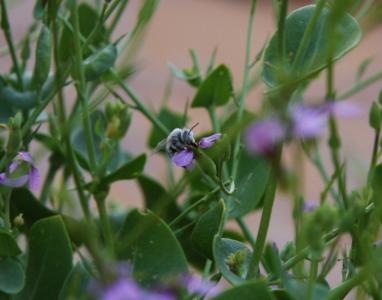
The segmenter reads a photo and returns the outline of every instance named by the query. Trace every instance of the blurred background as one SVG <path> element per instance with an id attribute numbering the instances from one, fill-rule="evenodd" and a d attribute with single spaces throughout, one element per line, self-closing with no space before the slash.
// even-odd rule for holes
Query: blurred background
<path id="1" fill-rule="evenodd" d="M 250 0 L 161 0 L 151 23 L 145 34 L 145 39 L 137 55 L 136 62 L 137 71 L 130 80 L 130 85 L 147 105 L 155 111 L 160 107 L 170 75 L 168 61 L 182 68 L 191 67 L 189 49 L 193 47 L 198 55 L 202 66 L 205 71 L 212 52 L 217 48 L 217 63 L 225 63 L 232 71 L 235 88 L 240 89 L 244 63 L 245 39 Z M 382 80 L 353 96 L 351 100 L 361 105 L 362 111 L 359 117 L 340 121 L 340 130 L 343 140 L 343 153 L 348 161 L 350 187 L 360 186 L 365 178 L 372 148 L 373 132 L 368 125 L 368 111 L 371 103 L 377 99 L 379 91 L 382 87 Z M 365 78 L 382 69 L 382 26 L 377 26 L 365 33 L 359 46 L 344 57 L 336 66 L 335 86 L 339 94 L 349 89 L 355 83 L 355 75 L 360 64 L 367 58 L 373 59 L 365 74 Z M 165 162 L 162 156 L 152 155 L 146 144 L 148 133 L 151 127 L 148 121 L 135 112 L 132 125 L 124 141 L 125 149 L 135 154 L 145 152 L 149 155 L 145 173 L 165 183 Z M 293 239 L 293 229 L 291 203 L 287 194 L 279 193 L 277 197 L 268 239 L 273 240 L 281 247 L 289 240 Z M 270 0 L 258 0 L 254 29 L 253 56 L 260 51 L 264 44 L 274 31 L 276 25 Z M 11 26 L 15 40 L 19 41 L 26 32 L 33 17 L 32 13 L 35 1 L 29 0 L 13 0 L 8 2 Z M 139 189 L 134 182 L 119 182 L 113 188 L 111 198 L 124 207 L 141 206 Z M 312 201 L 318 201 L 322 184 L 320 177 L 312 165 L 303 160 L 304 197 Z M 186 83 L 173 78 L 171 95 L 168 104 L 173 110 L 183 112 L 185 105 L 194 95 L 194 91 Z M 130 31 L 135 21 L 142 1 L 130 0 L 121 22 L 117 28 L 114 40 Z M 191 109 L 190 114 L 190 125 L 199 122 L 198 131 L 209 130 L 211 126 L 206 112 L 202 109 Z M 265 86 L 261 83 L 248 97 L 247 108 L 254 111 L 261 103 Z M 309 88 L 307 98 L 323 99 L 325 92 L 324 80 L 320 79 Z M 0 73 L 8 72 L 10 65 L 9 56 L 0 55 Z M 311 1 L 296 1 L 290 1 L 289 12 L 301 6 L 314 3 Z M 324 135 L 321 142 L 326 165 L 330 166 L 326 145 L 327 139 Z M 259 214 L 255 213 L 247 218 L 250 225 L 255 229 L 259 221 Z M 340 268 L 330 276 L 330 282 L 334 284 L 340 281 Z M 283 160 L 287 162 L 297 158 L 291 155 L 293 149 L 288 149 Z M 0 49 L 5 46 L 4 36 L 0 34 Z M 41 156 L 42 161 L 48 158 Z"/>

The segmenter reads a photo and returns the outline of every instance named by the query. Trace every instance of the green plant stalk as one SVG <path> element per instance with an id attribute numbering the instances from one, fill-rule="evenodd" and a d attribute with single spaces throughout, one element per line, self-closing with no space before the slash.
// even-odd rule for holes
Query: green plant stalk
<path id="1" fill-rule="evenodd" d="M 374 144 L 373 143 L 372 157 L 370 163 L 368 175 L 367 180 L 368 185 L 370 185 L 378 159 L 378 155 L 379 143 L 381 135 L 381 129 L 379 129 L 375 131 Z"/>
<path id="2" fill-rule="evenodd" d="M 248 272 L 247 279 L 252 279 L 257 273 L 264 249 L 267 235 L 275 197 L 277 184 L 277 180 L 274 174 L 270 179 L 265 193 L 263 209 L 255 245 L 254 244 L 254 249 L 250 263 Z"/>
<path id="3" fill-rule="evenodd" d="M 333 300 L 342 299 L 355 287 L 359 285 L 363 282 L 368 279 L 370 272 L 371 271 L 366 268 L 364 268 L 358 273 L 349 279 L 330 291 L 328 295 L 325 299 L 326 300 Z"/>
<path id="4" fill-rule="evenodd" d="M 139 111 L 151 121 L 153 125 L 155 125 L 163 134 L 168 135 L 170 132 L 168 128 L 146 107 L 140 100 L 136 94 L 132 91 L 128 85 L 124 83 L 122 79 L 118 76 L 114 69 L 111 72 L 116 82 L 129 97 L 134 103 Z"/>
<path id="5" fill-rule="evenodd" d="M 208 107 L 208 111 L 210 118 L 213 129 L 215 132 L 219 132 L 220 130 L 220 126 L 218 118 L 216 114 L 216 109 L 215 105 L 212 105 Z"/>
<path id="6" fill-rule="evenodd" d="M 250 79 L 251 57 L 251 53 L 253 41 L 253 27 L 254 19 L 256 8 L 257 0 L 252 0 L 251 5 L 250 13 L 248 22 L 246 42 L 245 58 L 243 78 L 243 82 L 242 89 L 240 95 L 236 120 L 237 123 L 240 123 L 244 112 L 246 98 L 250 88 Z M 231 172 L 232 178 L 234 182 L 237 176 L 239 160 L 239 156 L 241 140 L 240 135 L 238 135 L 235 141 L 233 151 L 233 162 Z"/>
<path id="7" fill-rule="evenodd" d="M 113 31 L 114 33 L 115 28 L 119 22 L 120 19 L 124 12 L 125 8 L 129 2 L 129 0 L 122 0 L 120 1 L 116 1 L 119 5 L 118 11 L 116 13 L 107 31 L 108 36 L 110 36 Z"/>
<path id="8" fill-rule="evenodd" d="M 15 47 L 13 41 L 12 35 L 9 22 L 8 13 L 6 6 L 5 0 L 1 0 L 0 2 L 1 12 L 1 27 L 3 30 L 12 60 L 14 69 L 15 70 L 19 85 L 22 90 L 23 90 L 23 83 L 21 71 L 16 53 Z"/>
<path id="9" fill-rule="evenodd" d="M 40 196 L 40 199 L 41 203 L 46 203 L 47 200 L 50 192 L 51 191 L 51 187 L 54 180 L 54 178 L 58 170 L 58 168 L 54 165 L 51 163 L 50 163 L 46 177 L 45 177 L 42 189 Z"/>
<path id="10" fill-rule="evenodd" d="M 56 83 L 55 90 L 57 89 L 59 106 L 59 118 L 61 125 L 61 132 L 68 160 L 68 164 L 72 173 L 83 213 L 86 221 L 90 224 L 92 221 L 91 215 L 88 204 L 88 200 L 83 189 L 83 179 L 80 171 L 78 167 L 76 159 L 70 138 L 65 113 L 64 100 L 62 86 L 70 72 L 70 67 L 66 69 L 66 73 L 62 74 L 59 62 L 58 53 L 58 40 L 56 24 L 56 20 L 53 20 L 53 28 L 54 58 L 56 70 L 55 83 Z M 28 130 L 33 125 L 34 121 L 43 110 L 49 103 L 51 99 L 57 91 L 55 91 L 52 96 L 47 98 L 38 108 L 36 108 L 31 117 L 24 126 L 23 129 Z"/>
<path id="11" fill-rule="evenodd" d="M 171 227 L 178 223 L 192 211 L 200 205 L 206 202 L 216 193 L 220 190 L 220 187 L 217 187 L 211 191 L 195 202 L 184 210 L 175 218 L 168 224 Z"/>
<path id="12" fill-rule="evenodd" d="M 235 218 L 235 219 L 246 239 L 250 244 L 254 252 L 256 241 L 252 234 L 251 230 L 249 229 L 247 224 L 246 223 L 242 218 L 238 217 L 239 218 Z"/>
<path id="13" fill-rule="evenodd" d="M 282 64 L 284 70 L 284 63 L 283 59 L 285 56 L 285 22 L 287 14 L 288 6 L 288 0 L 281 0 L 281 5 L 279 13 L 278 24 L 278 55 L 281 59 L 280 63 Z"/>
<path id="14" fill-rule="evenodd" d="M 101 198 L 96 195 L 95 196 L 95 197 L 99 214 L 100 218 L 101 227 L 106 246 L 110 255 L 113 256 L 114 254 L 113 240 L 111 228 L 109 218 L 106 207 L 106 195 L 102 196 Z"/>
<path id="15" fill-rule="evenodd" d="M 312 299 L 313 300 L 313 294 L 315 282 L 317 277 L 318 267 L 318 261 L 315 257 L 315 259 L 312 259 L 310 267 L 310 272 L 308 286 L 309 284 L 308 291 L 308 299 Z"/>
<path id="16" fill-rule="evenodd" d="M 84 72 L 82 55 L 80 39 L 79 34 L 80 34 L 78 14 L 78 9 L 75 1 L 71 6 L 74 35 L 73 34 L 74 48 L 74 64 L 76 75 L 76 81 L 75 86 L 81 103 L 82 109 L 83 123 L 85 136 L 91 172 L 94 175 L 96 171 L 96 160 L 93 135 L 92 136 L 90 121 L 87 104 L 87 89 L 86 91 Z"/>
<path id="17" fill-rule="evenodd" d="M 360 81 L 355 84 L 348 90 L 344 92 L 337 97 L 338 100 L 343 100 L 347 99 L 365 88 L 382 79 L 382 70 L 375 73 L 375 74 L 364 80 Z"/>
<path id="18" fill-rule="evenodd" d="M 91 43 L 95 37 L 98 32 L 101 28 L 103 24 L 106 20 L 105 16 L 107 8 L 109 3 L 106 1 L 105 0 L 102 9 L 101 14 L 96 25 L 87 38 L 84 43 L 83 43 L 81 48 L 82 52 L 82 53 L 86 51 L 88 47 Z"/>
<path id="19" fill-rule="evenodd" d="M 318 0 L 313 15 L 309 21 L 309 22 L 305 31 L 303 37 L 299 46 L 292 65 L 292 74 L 296 69 L 296 67 L 300 64 L 301 60 L 305 54 L 306 49 L 311 37 L 311 35 L 321 13 L 322 9 L 323 9 L 326 2 L 326 0 Z"/>

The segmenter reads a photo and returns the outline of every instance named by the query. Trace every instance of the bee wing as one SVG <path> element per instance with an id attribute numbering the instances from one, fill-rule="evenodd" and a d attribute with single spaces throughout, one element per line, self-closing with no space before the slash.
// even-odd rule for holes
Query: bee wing
<path id="1" fill-rule="evenodd" d="M 160 141 L 154 149 L 154 151 L 153 149 L 154 153 L 160 152 L 161 150 L 165 150 L 167 142 L 167 139 L 164 139 Z"/>

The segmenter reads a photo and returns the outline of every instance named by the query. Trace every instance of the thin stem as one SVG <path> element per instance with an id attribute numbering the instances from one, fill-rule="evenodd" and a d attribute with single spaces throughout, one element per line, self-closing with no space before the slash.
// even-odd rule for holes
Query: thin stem
<path id="1" fill-rule="evenodd" d="M 139 111 L 151 121 L 163 134 L 168 135 L 170 132 L 168 128 L 146 107 L 140 100 L 136 94 L 132 91 L 128 85 L 124 83 L 122 79 L 118 76 L 114 69 L 113 71 L 112 69 L 112 74 L 116 82 L 122 89 L 130 98 L 134 103 Z"/>
<path id="2" fill-rule="evenodd" d="M 58 169 L 54 164 L 50 163 L 48 171 L 44 181 L 40 197 L 40 201 L 45 204 L 47 200 L 50 192 L 51 190 L 52 184 L 54 180 L 55 175 Z"/>
<path id="3" fill-rule="evenodd" d="M 312 259 L 310 267 L 309 285 L 308 296 L 309 294 L 308 299 L 313 299 L 313 294 L 315 282 L 317 277 L 318 267 L 318 261 L 315 257 L 315 259 Z"/>
<path id="4" fill-rule="evenodd" d="M 107 31 L 108 31 L 108 36 L 112 35 L 111 34 L 115 29 L 125 9 L 125 8 L 129 2 L 129 0 L 124 0 L 120 1 L 115 1 L 118 2 L 119 6 L 118 10 L 115 15 Z"/>
<path id="5" fill-rule="evenodd" d="M 251 57 L 251 53 L 253 42 L 253 26 L 257 0 L 252 0 L 250 13 L 248 23 L 246 42 L 246 47 L 244 68 L 243 79 L 243 84 L 239 100 L 239 105 L 237 113 L 236 122 L 240 124 L 244 111 L 245 103 L 248 92 L 250 88 L 250 79 Z M 237 175 L 238 169 L 239 157 L 241 138 L 240 140 L 240 135 L 237 135 L 234 145 L 233 152 L 233 161 L 231 173 L 232 175 L 233 181 L 235 181 Z"/>
<path id="6" fill-rule="evenodd" d="M 12 35 L 9 22 L 8 13 L 6 6 L 5 0 L 1 0 L 0 2 L 1 12 L 1 27 L 3 30 L 8 46 L 11 56 L 13 64 L 13 67 L 16 73 L 16 74 L 20 88 L 23 89 L 23 83 L 21 71 L 17 57 L 15 47 L 13 41 Z"/>
<path id="7" fill-rule="evenodd" d="M 215 132 L 219 132 L 220 130 L 220 126 L 216 113 L 216 109 L 215 105 L 212 105 L 208 107 L 208 111 L 212 125 L 213 129 Z"/>
<path id="8" fill-rule="evenodd" d="M 303 36 L 294 59 L 292 67 L 292 72 L 295 71 L 301 62 L 302 59 L 305 54 L 307 46 L 312 36 L 312 33 L 315 27 L 322 10 L 323 9 L 326 2 L 326 0 L 318 0 L 313 15 L 309 21 L 309 22 Z"/>
<path id="9" fill-rule="evenodd" d="M 217 187 L 211 191 L 188 207 L 184 210 L 174 219 L 169 223 L 169 226 L 172 227 L 176 224 L 178 223 L 192 211 L 197 207 L 202 204 L 206 202 L 216 193 L 220 190 L 220 187 Z"/>
<path id="10" fill-rule="evenodd" d="M 272 211 L 274 202 L 277 184 L 277 180 L 274 175 L 270 179 L 265 193 L 264 200 L 264 204 L 261 218 L 255 245 L 252 257 L 250 262 L 248 275 L 247 278 L 249 279 L 253 278 L 258 271 L 259 265 L 263 252 L 265 245 Z"/>
<path id="11" fill-rule="evenodd" d="M 246 223 L 242 218 L 239 217 L 235 219 L 239 226 L 246 239 L 250 244 L 253 250 L 255 250 L 255 247 L 256 241 Z"/>
<path id="12" fill-rule="evenodd" d="M 87 104 L 87 89 L 86 91 L 84 72 L 82 57 L 81 44 L 79 34 L 80 31 L 79 28 L 78 9 L 75 1 L 71 9 L 73 18 L 72 18 L 74 33 L 73 37 L 74 43 L 74 65 L 76 73 L 76 81 L 75 86 L 81 103 L 82 109 L 83 123 L 86 142 L 89 159 L 90 168 L 92 174 L 95 174 L 96 168 L 96 159 L 95 152 L 93 135 L 91 131 L 91 127 Z"/>
<path id="13" fill-rule="evenodd" d="M 95 196 L 98 210 L 100 218 L 101 226 L 102 231 L 106 246 L 110 254 L 113 256 L 114 252 L 113 247 L 113 241 L 112 232 L 111 230 L 109 218 L 107 213 L 106 204 L 105 198 L 103 197 L 100 199 Z"/>
<path id="14" fill-rule="evenodd" d="M 285 57 L 285 22 L 287 14 L 288 6 L 288 0 L 281 0 L 281 5 L 279 13 L 278 24 L 278 54 L 280 61 L 281 64 L 284 70 L 284 62 L 283 58 Z"/>
<path id="15" fill-rule="evenodd" d="M 379 129 L 375 131 L 374 143 L 373 147 L 372 156 L 370 163 L 367 181 L 369 185 L 373 176 L 375 167 L 377 163 L 378 157 L 379 142 L 381 133 L 381 130 Z"/>
<path id="16" fill-rule="evenodd" d="M 360 81 L 355 84 L 349 89 L 338 96 L 337 99 L 342 100 L 350 98 L 352 96 L 365 88 L 382 79 L 382 70 L 364 80 Z"/>

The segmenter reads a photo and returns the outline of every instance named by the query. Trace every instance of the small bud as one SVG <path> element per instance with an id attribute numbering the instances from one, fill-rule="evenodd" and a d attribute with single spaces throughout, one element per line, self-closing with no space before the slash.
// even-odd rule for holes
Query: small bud
<path id="1" fill-rule="evenodd" d="M 369 124 L 372 128 L 376 130 L 380 130 L 381 128 L 381 124 L 382 120 L 381 111 L 377 103 L 373 102 L 373 103 L 370 109 L 369 116 Z"/>
<path id="2" fill-rule="evenodd" d="M 16 227 L 20 227 L 24 225 L 25 221 L 24 222 L 23 214 L 21 213 L 17 215 L 14 219 L 14 224 Z"/>
<path id="3" fill-rule="evenodd" d="M 244 275 L 245 271 L 245 263 L 247 258 L 248 252 L 247 248 L 243 248 L 231 254 L 227 257 L 227 264 L 230 270 L 237 275 L 241 276 Z"/>

